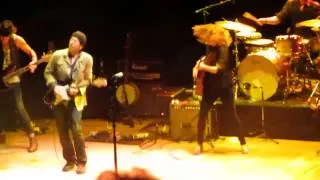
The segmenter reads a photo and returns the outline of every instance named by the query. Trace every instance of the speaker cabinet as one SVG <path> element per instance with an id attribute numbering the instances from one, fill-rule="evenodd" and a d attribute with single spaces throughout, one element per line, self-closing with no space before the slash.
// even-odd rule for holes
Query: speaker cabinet
<path id="1" fill-rule="evenodd" d="M 174 99 L 173 99 L 170 104 L 169 108 L 170 130 L 171 138 L 176 141 L 193 141 L 197 139 L 197 125 L 199 116 L 200 108 L 199 102 L 193 100 L 181 101 Z M 212 133 L 212 124 L 215 117 L 216 119 L 216 111 L 215 109 L 211 109 L 208 113 L 208 118 L 206 122 L 206 125 L 204 137 L 205 137 Z"/>

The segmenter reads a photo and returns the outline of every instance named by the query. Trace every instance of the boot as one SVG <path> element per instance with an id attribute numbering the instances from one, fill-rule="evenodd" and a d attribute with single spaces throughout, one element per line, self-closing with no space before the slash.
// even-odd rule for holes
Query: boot
<path id="1" fill-rule="evenodd" d="M 27 150 L 29 151 L 27 152 L 31 152 L 29 153 L 37 151 L 38 147 L 37 138 L 36 140 L 35 134 L 31 134 L 28 136 L 29 142 L 29 146 Z"/>

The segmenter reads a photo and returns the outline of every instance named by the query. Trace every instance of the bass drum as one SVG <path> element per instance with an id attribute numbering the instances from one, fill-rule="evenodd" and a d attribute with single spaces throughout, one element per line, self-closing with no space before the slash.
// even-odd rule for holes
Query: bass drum
<path id="1" fill-rule="evenodd" d="M 124 107 L 132 105 L 134 105 L 137 101 L 139 99 L 140 93 L 139 89 L 135 83 L 129 82 L 130 83 L 126 83 L 119 85 L 119 86 L 116 90 L 116 98 L 120 105 L 124 106 Z"/>
<path id="2" fill-rule="evenodd" d="M 273 96 L 277 91 L 281 75 L 283 68 L 280 56 L 273 47 L 268 49 L 266 49 L 251 53 L 241 62 L 238 68 L 238 78 L 239 86 L 243 93 L 251 99 L 249 100 L 255 101 L 266 100 Z"/>

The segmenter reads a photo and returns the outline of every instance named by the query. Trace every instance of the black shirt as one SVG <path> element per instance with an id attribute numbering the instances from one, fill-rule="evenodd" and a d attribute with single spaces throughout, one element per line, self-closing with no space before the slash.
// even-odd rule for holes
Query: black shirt
<path id="1" fill-rule="evenodd" d="M 296 24 L 300 22 L 312 19 L 316 19 L 317 16 L 320 15 L 320 8 L 315 5 L 311 5 L 309 6 L 305 5 L 301 11 L 301 7 L 300 9 L 301 4 L 300 4 L 299 0 L 288 0 L 283 7 L 280 12 L 279 11 L 276 15 L 282 23 L 286 22 L 290 24 L 291 30 L 290 34 L 296 34 L 306 38 L 314 37 L 315 33 L 312 31 L 310 27 L 302 27 L 296 28 Z"/>

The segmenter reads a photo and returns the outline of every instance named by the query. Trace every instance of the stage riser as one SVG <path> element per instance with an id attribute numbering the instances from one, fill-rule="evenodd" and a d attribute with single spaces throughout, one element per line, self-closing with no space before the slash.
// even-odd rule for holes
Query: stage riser
<path id="1" fill-rule="evenodd" d="M 264 128 L 269 136 L 275 138 L 291 139 L 295 139 L 310 140 L 320 138 L 320 131 L 317 130 L 320 126 L 320 122 L 313 118 L 313 113 L 310 109 L 306 108 L 275 107 L 264 107 L 264 120 L 265 124 Z M 262 130 L 261 106 L 251 106 L 237 105 L 237 111 L 241 120 L 243 121 L 245 131 L 249 135 L 257 130 Z M 232 134 L 231 128 L 228 125 L 228 120 L 224 119 L 221 119 L 221 128 L 222 133 L 228 134 Z"/>
<path id="2" fill-rule="evenodd" d="M 313 116 L 314 113 L 308 108 L 297 108 L 275 107 L 264 107 L 264 120 L 265 124 L 264 129 L 269 137 L 276 138 L 285 139 L 308 140 L 315 140 L 320 139 L 320 120 L 316 120 Z M 197 131 L 196 127 L 198 119 L 196 117 L 199 113 L 199 107 L 191 106 L 172 106 L 171 104 L 169 111 L 169 115 L 171 126 L 171 134 L 175 140 L 184 140 L 183 138 L 187 139 L 194 138 Z M 257 106 L 237 105 L 237 111 L 239 116 L 243 123 L 243 128 L 245 132 L 246 136 L 254 136 L 259 134 L 263 130 L 262 126 L 261 107 Z M 217 116 L 211 113 L 212 122 L 218 120 L 218 124 L 215 128 L 214 123 L 212 123 L 212 129 L 214 133 L 218 133 L 223 136 L 235 136 L 237 131 L 235 124 L 230 119 L 232 114 L 228 113 L 224 116 L 219 107 L 213 112 L 217 112 Z M 184 128 L 181 124 L 191 120 L 192 120 L 191 127 Z M 218 132 L 214 131 L 218 128 Z"/>

